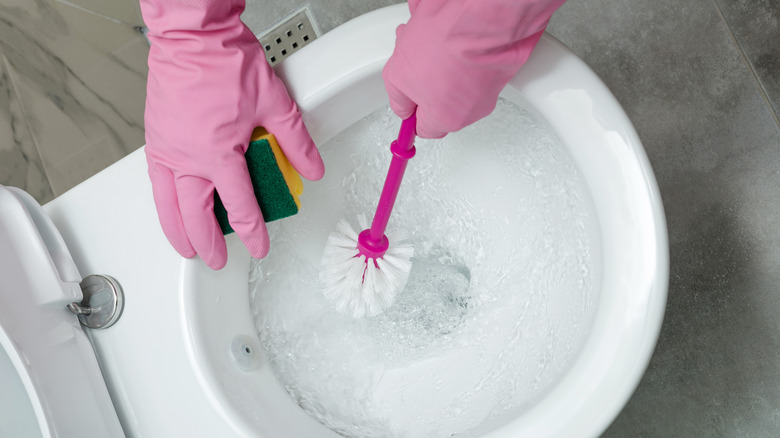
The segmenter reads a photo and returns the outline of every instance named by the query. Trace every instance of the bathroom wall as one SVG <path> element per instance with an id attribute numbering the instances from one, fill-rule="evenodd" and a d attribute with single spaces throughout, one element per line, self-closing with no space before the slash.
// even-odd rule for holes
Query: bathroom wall
<path id="1" fill-rule="evenodd" d="M 669 226 L 671 274 L 667 313 L 655 353 L 639 388 L 604 437 L 738 436 L 769 437 L 780 436 L 780 212 L 780 2 L 776 0 L 656 0 L 648 3 L 625 0 L 569 0 L 553 18 L 548 30 L 574 50 L 601 76 L 627 111 L 642 138 L 659 183 Z M 142 145 L 147 43 L 138 29 L 143 25 L 136 0 L 0 0 L 0 184 L 19 186 L 44 203 Z M 245 20 L 256 33 L 304 4 L 309 4 L 323 32 L 359 14 L 398 1 L 392 0 L 249 0 Z"/>

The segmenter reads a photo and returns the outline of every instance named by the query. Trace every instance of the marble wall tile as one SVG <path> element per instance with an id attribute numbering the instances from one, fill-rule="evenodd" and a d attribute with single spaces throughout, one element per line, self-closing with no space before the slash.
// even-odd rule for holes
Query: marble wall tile
<path id="1" fill-rule="evenodd" d="M 118 21 L 135 26 L 141 26 L 143 22 L 140 11 L 140 5 L 139 0 L 55 0 L 55 1 L 69 5 Z"/>
<path id="2" fill-rule="evenodd" d="M 144 144 L 143 115 L 145 95 L 147 42 L 134 28 L 56 1 L 46 0 L 5 0 L 0 7 L 0 42 L 7 58 L 9 74 L 17 89 L 20 101 L 55 195 L 60 194 Z"/>
<path id="3" fill-rule="evenodd" d="M 6 66 L 6 61 L 0 46 L 0 184 L 18 187 L 28 192 L 41 204 L 45 203 L 53 199 L 54 195 L 50 184 L 23 113 L 18 97 Z"/>
<path id="4" fill-rule="evenodd" d="M 776 114 L 780 114 L 780 0 L 716 0 L 719 7 L 726 21 L 745 56 L 750 63 L 767 96 Z"/>
<path id="5" fill-rule="evenodd" d="M 621 414 L 605 433 L 604 437 L 737 436 L 780 436 L 780 300 L 780 202 L 780 132 L 759 85 L 735 43 L 713 0 L 635 2 L 628 0 L 570 0 L 556 13 L 548 29 L 584 59 L 600 76 L 622 104 L 640 134 L 660 187 L 669 231 L 671 270 L 666 314 L 657 347 L 641 383 Z"/>

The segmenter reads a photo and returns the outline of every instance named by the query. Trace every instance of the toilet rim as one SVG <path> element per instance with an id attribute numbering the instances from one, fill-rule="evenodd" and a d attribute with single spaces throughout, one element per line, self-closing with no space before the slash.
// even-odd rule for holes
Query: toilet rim
<path id="1" fill-rule="evenodd" d="M 659 333 L 665 307 L 668 276 L 668 246 L 665 221 L 657 185 L 638 136 L 626 114 L 601 80 L 564 45 L 545 33 L 524 69 L 513 79 L 503 95 L 510 99 L 526 99 L 549 122 L 573 157 L 595 195 L 597 213 L 602 227 L 602 242 L 610 269 L 622 269 L 619 273 L 606 276 L 603 287 L 613 291 L 600 297 L 593 328 L 575 364 L 542 400 L 520 416 L 483 435 L 488 437 L 543 436 L 597 436 L 612 422 L 635 389 L 649 361 Z M 319 145 L 386 102 L 380 72 L 388 56 L 392 53 L 394 28 L 409 19 L 406 5 L 396 5 L 369 13 L 330 32 L 281 63 L 277 70 L 300 107 L 313 138 Z M 258 382 L 235 370 L 237 359 L 224 351 L 237 338 L 262 357 L 247 304 L 249 258 L 236 236 L 228 237 L 229 265 L 222 271 L 211 271 L 197 259 L 182 262 L 179 295 L 186 353 L 201 386 L 207 391 L 212 405 L 240 436 L 265 428 L 240 410 L 247 400 L 240 396 Z M 277 384 L 265 395 L 274 396 L 281 407 L 266 405 L 266 409 L 299 409 Z M 374 103 L 349 112 L 344 105 L 353 98 Z M 600 175 L 617 175 L 622 184 L 599 181 Z M 305 427 L 319 428 L 315 421 L 304 415 L 296 420 L 313 422 Z M 260 382 L 273 386 L 273 376 L 265 375 Z M 625 238 L 632 239 L 631 248 L 623 248 Z"/>
<path id="2" fill-rule="evenodd" d="M 126 294 L 126 306 L 120 321 L 109 329 L 89 333 L 122 427 L 132 436 L 280 436 L 272 431 L 285 430 L 285 436 L 336 436 L 307 415 L 287 396 L 261 358 L 237 356 L 242 342 L 257 343 L 247 300 L 249 257 L 236 235 L 228 236 L 229 264 L 221 271 L 211 271 L 198 259 L 184 260 L 173 251 L 159 227 L 142 150 L 133 153 L 46 205 L 45 210 L 61 233 L 81 274 L 109 274 L 120 282 Z M 606 256 L 620 275 L 608 276 L 605 285 L 613 291 L 599 299 L 594 326 L 576 363 L 544 399 L 525 413 L 484 436 L 492 437 L 597 436 L 610 424 L 638 384 L 654 348 L 663 316 L 668 278 L 668 247 L 663 210 L 653 174 L 634 128 L 609 90 L 584 63 L 551 36 L 545 34 L 525 67 L 511 83 L 505 96 L 528 100 L 555 130 L 562 143 L 579 147 L 568 149 L 593 191 Z M 380 71 L 393 49 L 395 27 L 409 18 L 407 7 L 401 4 L 368 13 L 326 34 L 287 59 L 276 68 L 304 114 L 306 124 L 318 145 L 387 101 Z M 251 343 L 249 351 L 262 355 L 262 349 Z M 374 102 L 355 109 L 355 102 Z"/>

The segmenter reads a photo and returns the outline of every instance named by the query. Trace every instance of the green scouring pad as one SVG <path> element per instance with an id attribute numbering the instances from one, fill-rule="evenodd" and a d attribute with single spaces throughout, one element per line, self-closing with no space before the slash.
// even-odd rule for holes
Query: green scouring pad
<path id="1" fill-rule="evenodd" d="M 286 158 L 273 135 L 261 128 L 256 128 L 252 134 L 251 141 L 245 155 L 246 160 L 255 195 L 266 223 L 296 214 L 300 208 L 300 202 L 299 198 L 303 190 L 303 184 L 301 178 Z M 219 196 L 215 190 L 214 197 L 214 211 L 223 234 L 228 234 L 234 232 L 228 221 L 228 214 Z"/>

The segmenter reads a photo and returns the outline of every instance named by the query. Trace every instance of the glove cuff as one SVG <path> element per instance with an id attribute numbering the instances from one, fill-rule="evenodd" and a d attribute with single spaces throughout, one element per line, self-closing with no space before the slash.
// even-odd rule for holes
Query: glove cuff
<path id="1" fill-rule="evenodd" d="M 218 34 L 239 27 L 243 27 L 240 17 L 245 7 L 245 0 L 140 0 L 141 12 L 149 31 L 150 38 L 177 38 L 181 32 L 189 33 L 196 32 L 203 32 L 209 35 Z"/>

